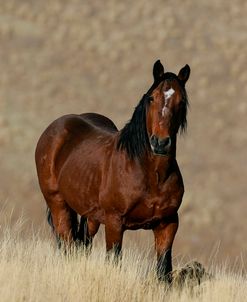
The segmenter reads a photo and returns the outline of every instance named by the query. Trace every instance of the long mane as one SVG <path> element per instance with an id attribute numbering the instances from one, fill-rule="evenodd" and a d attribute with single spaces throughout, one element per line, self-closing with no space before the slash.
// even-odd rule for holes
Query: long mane
<path id="1" fill-rule="evenodd" d="M 150 149 L 149 140 L 146 128 L 146 108 L 148 101 L 148 96 L 144 95 L 136 107 L 134 111 L 131 119 L 124 127 L 121 131 L 117 146 L 117 148 L 121 150 L 124 149 L 126 150 L 130 158 L 140 158 L 145 151 Z"/>
<path id="2" fill-rule="evenodd" d="M 154 89 L 159 85 L 161 81 L 159 83 L 154 83 L 148 91 L 142 98 L 136 107 L 130 120 L 124 127 L 120 132 L 119 141 L 118 139 L 117 148 L 119 150 L 126 150 L 128 156 L 132 159 L 137 158 L 141 158 L 145 151 L 151 151 L 149 139 L 147 132 L 146 121 L 146 115 L 147 107 L 149 104 L 149 97 Z M 180 133 L 185 132 L 187 127 L 187 108 L 189 104 L 187 94 L 184 85 L 180 81 L 176 75 L 172 73 L 165 73 L 162 81 L 167 80 L 171 80 L 176 79 L 180 84 L 183 100 L 182 99 L 183 104 L 181 115 Z"/>

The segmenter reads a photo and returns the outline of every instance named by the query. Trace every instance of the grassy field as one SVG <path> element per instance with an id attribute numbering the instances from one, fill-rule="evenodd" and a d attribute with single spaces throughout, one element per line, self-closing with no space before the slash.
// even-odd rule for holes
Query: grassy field
<path id="1" fill-rule="evenodd" d="M 246 129 L 247 103 L 247 45 L 246 41 L 247 23 L 246 18 L 247 2 L 243 0 L 230 1 L 218 0 L 199 1 L 191 0 L 182 2 L 178 0 L 135 1 L 65 0 L 9 0 L 0 2 L 0 198 L 0 259 L 0 301 L 165 301 L 245 301 L 247 297 L 245 272 L 247 265 L 246 183 L 247 176 L 246 161 L 247 140 Z M 102 229 L 96 239 L 92 256 L 74 255 L 67 259 L 57 252 L 45 221 L 46 206 L 38 184 L 34 159 L 34 150 L 39 137 L 50 122 L 63 114 L 89 112 L 98 112 L 111 118 L 120 129 L 127 122 L 140 98 L 151 85 L 153 62 L 159 58 L 167 70 L 176 72 L 187 63 L 191 66 L 191 77 L 186 85 L 191 106 L 188 115 L 188 131 L 186 135 L 178 138 L 178 161 L 185 183 L 185 195 L 179 212 L 180 225 L 174 244 L 175 268 L 184 267 L 187 262 L 195 259 L 204 264 L 208 271 L 214 273 L 215 278 L 193 289 L 185 286 L 182 291 L 168 291 L 155 280 L 153 269 L 155 256 L 152 231 L 126 232 L 124 239 L 124 255 L 122 267 L 115 267 L 104 262 L 104 242 Z M 23 215 L 29 220 L 19 219 Z"/>
<path id="2" fill-rule="evenodd" d="M 178 277 L 185 263 L 175 261 L 174 287 L 169 289 L 155 279 L 155 261 L 151 260 L 148 252 L 134 247 L 124 250 L 121 265 L 117 265 L 112 262 L 106 262 L 103 245 L 97 244 L 88 258 L 83 251 L 73 251 L 66 256 L 54 246 L 53 238 L 42 240 L 44 229 L 24 240 L 20 232 L 26 223 L 20 221 L 14 225 L 3 228 L 3 237 L 0 244 L 0 297 L 2 302 L 35 301 L 97 301 L 101 302 L 126 301 L 154 302 L 165 301 L 239 301 L 246 301 L 247 291 L 247 280 L 241 272 L 233 273 L 211 264 L 207 269 L 213 277 L 207 278 L 198 285 L 195 279 L 187 279 L 181 288 Z"/>
<path id="3" fill-rule="evenodd" d="M 220 245 L 219 257 L 232 259 L 247 251 L 247 224 L 242 223 L 246 215 L 246 188 L 247 170 L 245 165 L 247 144 L 246 127 L 247 106 L 246 31 L 246 16 L 247 2 L 242 0 L 231 1 L 217 0 L 201 1 L 189 0 L 182 3 L 178 0 L 168 1 L 158 0 L 154 3 L 147 0 L 133 2 L 129 0 L 122 2 L 111 0 L 106 1 L 56 0 L 32 1 L 9 0 L 0 2 L 0 155 L 0 205 L 6 201 L 9 209 L 16 208 L 11 222 L 18 220 L 20 213 L 24 212 L 38 230 L 45 218 L 45 204 L 38 185 L 34 159 L 34 150 L 39 137 L 50 122 L 63 114 L 89 112 L 98 112 L 111 118 L 120 129 L 127 122 L 140 98 L 151 85 L 153 62 L 159 58 L 167 70 L 176 72 L 187 63 L 191 66 L 191 76 L 187 84 L 190 106 L 188 117 L 188 134 L 178 138 L 178 162 L 185 181 L 185 195 L 180 211 L 180 226 L 175 243 L 178 253 L 192 255 L 202 262 L 215 245 Z M 26 228 L 28 236 L 29 227 L 28 223 Z"/>

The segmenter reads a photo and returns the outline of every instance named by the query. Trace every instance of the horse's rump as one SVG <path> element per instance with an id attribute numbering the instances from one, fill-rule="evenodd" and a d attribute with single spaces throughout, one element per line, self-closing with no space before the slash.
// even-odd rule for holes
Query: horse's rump
<path id="1" fill-rule="evenodd" d="M 52 194 L 58 191 L 58 181 L 57 183 L 58 174 L 70 153 L 80 144 L 90 138 L 91 142 L 94 137 L 98 137 L 101 135 L 105 135 L 116 132 L 117 128 L 111 120 L 104 116 L 93 113 L 85 113 L 87 114 L 76 115 L 74 114 L 62 116 L 49 125 L 47 129 L 43 133 L 40 138 L 37 145 L 35 155 L 38 175 L 41 188 L 44 195 L 48 194 Z"/>

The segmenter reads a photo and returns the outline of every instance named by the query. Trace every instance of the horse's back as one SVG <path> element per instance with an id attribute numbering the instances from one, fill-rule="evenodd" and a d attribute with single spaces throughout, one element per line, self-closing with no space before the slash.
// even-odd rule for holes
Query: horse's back
<path id="1" fill-rule="evenodd" d="M 102 115 L 95 113 L 85 113 L 80 115 L 83 119 L 89 122 L 96 127 L 98 127 L 105 130 L 105 131 L 114 132 L 118 131 L 118 130 L 115 124 L 108 118 Z"/>
<path id="2" fill-rule="evenodd" d="M 58 185 L 57 178 L 59 170 L 72 150 L 76 148 L 76 146 L 86 140 L 92 140 L 100 134 L 108 135 L 117 131 L 117 128 L 111 120 L 104 116 L 94 113 L 87 113 L 79 115 L 72 114 L 63 116 L 51 123 L 43 133 L 40 138 L 37 145 L 35 155 L 37 170 L 40 186 L 43 194 L 53 194 L 58 191 Z"/>

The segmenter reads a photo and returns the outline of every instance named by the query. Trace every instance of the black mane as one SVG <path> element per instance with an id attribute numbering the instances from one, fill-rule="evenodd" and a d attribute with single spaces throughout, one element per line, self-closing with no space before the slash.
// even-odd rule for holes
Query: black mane
<path id="1" fill-rule="evenodd" d="M 161 82 L 165 80 L 171 80 L 175 79 L 179 82 L 183 98 L 182 103 L 183 104 L 181 116 L 180 133 L 185 132 L 187 127 L 187 108 L 189 104 L 184 84 L 180 81 L 176 75 L 172 73 L 165 73 L 159 82 L 154 82 L 146 94 L 142 98 L 139 103 L 136 107 L 130 120 L 124 127 L 121 131 L 119 139 L 117 145 L 117 150 L 126 150 L 128 156 L 132 159 L 136 158 L 140 158 L 146 150 L 151 150 L 150 145 L 149 138 L 147 133 L 146 124 L 146 109 L 149 103 L 149 98 L 153 90 L 158 87 Z"/>
<path id="2" fill-rule="evenodd" d="M 135 109 L 131 119 L 125 126 L 121 131 L 117 146 L 117 149 L 125 149 L 127 152 L 130 158 L 141 157 L 145 150 L 150 149 L 149 139 L 146 128 L 146 108 L 148 101 L 148 96 L 149 95 L 145 94 Z"/>
<path id="3" fill-rule="evenodd" d="M 183 104 L 181 116 L 180 133 L 185 133 L 187 129 L 187 113 L 189 105 L 188 97 L 186 92 L 185 87 L 182 91 L 182 95 L 183 99 L 182 100 Z"/>

